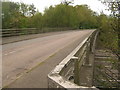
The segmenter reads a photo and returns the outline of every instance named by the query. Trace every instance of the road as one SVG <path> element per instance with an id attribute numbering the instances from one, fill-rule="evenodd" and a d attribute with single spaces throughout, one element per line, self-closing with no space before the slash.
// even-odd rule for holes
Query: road
<path id="1" fill-rule="evenodd" d="M 39 65 L 43 62 L 49 58 L 54 57 L 54 54 L 58 52 L 62 49 L 68 46 L 76 43 L 79 42 L 79 43 L 85 39 L 86 37 L 87 36 L 93 32 L 94 31 L 89 30 L 85 30 L 83 31 L 72 31 L 60 34 L 53 35 L 37 38 L 23 41 L 7 44 L 3 45 L 3 49 L 2 53 L 3 57 L 3 68 L 2 66 L 3 71 L 3 75 L 2 80 L 3 78 L 3 86 L 5 86 L 9 84 L 18 78 L 22 75 L 24 76 L 25 73 L 29 71 L 31 72 L 37 66 L 35 65 Z M 47 67 L 43 69 L 42 68 L 41 73 L 46 71 Z M 56 60 L 61 58 L 60 57 L 55 60 L 58 61 Z M 65 53 L 64 51 L 63 55 L 63 57 Z M 26 81 L 21 80 L 24 82 Z M 57 62 L 56 65 L 58 64 Z M 25 86 L 27 87 L 26 84 Z M 71 48 L 70 46 L 69 48 Z M 69 51 L 68 53 L 70 53 Z M 13 86 L 14 88 L 14 85 Z"/>

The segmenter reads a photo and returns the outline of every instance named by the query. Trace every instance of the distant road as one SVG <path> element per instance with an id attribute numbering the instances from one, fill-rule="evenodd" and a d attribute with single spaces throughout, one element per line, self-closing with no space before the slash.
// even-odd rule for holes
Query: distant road
<path id="1" fill-rule="evenodd" d="M 61 34 L 55 33 L 57 34 L 47 36 L 34 39 L 27 40 L 13 43 L 11 43 L 3 45 L 3 52 L 2 50 L 3 58 L 3 86 L 7 85 L 13 81 L 15 80 L 22 75 L 27 71 L 28 71 L 37 65 L 43 62 L 47 59 L 53 56 L 54 56 L 54 54 L 65 47 L 69 46 L 70 44 L 74 44 L 75 42 L 82 41 L 91 33 L 94 31 L 92 30 L 86 30 L 82 31 L 72 31 L 64 33 L 59 33 Z M 43 72 L 48 68 L 43 68 L 45 69 L 41 72 Z M 62 53 L 63 55 L 65 54 L 63 53 Z"/>

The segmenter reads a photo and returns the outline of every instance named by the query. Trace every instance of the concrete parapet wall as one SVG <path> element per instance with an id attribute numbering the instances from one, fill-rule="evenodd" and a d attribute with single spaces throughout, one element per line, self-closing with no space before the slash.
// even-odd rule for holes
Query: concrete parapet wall
<path id="1" fill-rule="evenodd" d="M 89 44 L 94 43 L 90 41 L 93 41 L 91 37 L 94 37 L 96 33 L 96 31 L 94 31 L 87 37 L 86 38 L 86 39 L 75 48 L 64 60 L 55 67 L 55 69 L 51 71 L 48 75 L 48 88 L 64 88 L 66 90 L 66 89 L 70 90 L 74 88 L 74 90 L 98 90 L 100 90 L 93 86 L 88 87 L 86 86 L 80 86 L 76 79 L 80 80 L 79 79 L 79 75 L 75 75 L 80 73 L 78 73 L 78 72 L 82 65 L 84 65 L 86 62 L 86 60 L 88 65 L 89 63 L 89 61 L 85 59 L 88 59 L 87 56 L 89 53 L 88 54 L 88 50 L 91 50 L 87 48 L 92 48 L 90 47 L 91 45 Z M 79 67 L 76 67 L 77 66 Z"/>

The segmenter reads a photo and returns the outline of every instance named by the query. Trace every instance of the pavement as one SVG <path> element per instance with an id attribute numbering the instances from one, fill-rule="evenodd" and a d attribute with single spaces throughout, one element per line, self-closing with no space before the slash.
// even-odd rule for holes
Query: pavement
<path id="1" fill-rule="evenodd" d="M 7 44 L 3 45 L 3 68 L 3 85 L 4 87 L 13 88 L 47 88 L 47 76 L 50 71 L 67 56 L 71 51 L 75 49 L 79 43 L 83 41 L 86 37 L 87 36 L 94 31 L 88 30 L 84 30 L 86 31 L 73 31 L 65 33 L 56 34 L 38 38 L 28 40 L 12 43 Z"/>

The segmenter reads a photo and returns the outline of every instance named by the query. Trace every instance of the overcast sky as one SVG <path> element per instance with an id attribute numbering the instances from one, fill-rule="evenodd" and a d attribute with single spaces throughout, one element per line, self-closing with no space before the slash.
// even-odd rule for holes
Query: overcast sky
<path id="1" fill-rule="evenodd" d="M 27 4 L 32 4 L 33 3 L 38 10 L 43 13 L 45 8 L 50 6 L 53 5 L 53 6 L 62 3 L 60 2 L 64 0 L 11 0 L 9 1 L 19 2 L 23 2 Z M 102 10 L 105 14 L 109 14 L 110 12 L 109 13 L 106 9 L 105 11 L 106 7 L 106 6 L 101 3 L 100 1 L 96 0 L 74 0 L 74 4 L 72 5 L 76 5 L 87 4 L 89 7 L 90 5 L 90 8 L 94 11 L 98 12 L 99 14 Z"/>

